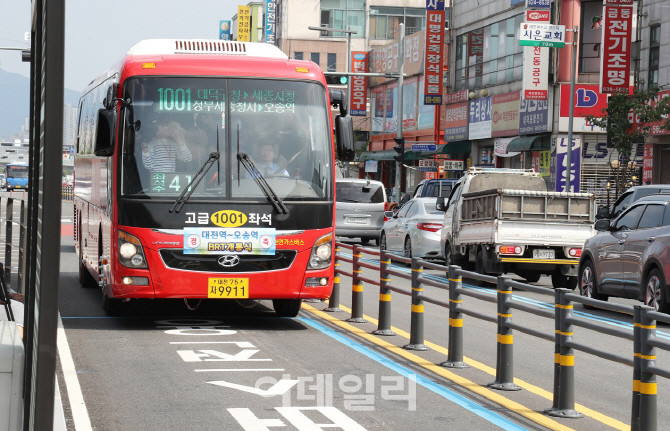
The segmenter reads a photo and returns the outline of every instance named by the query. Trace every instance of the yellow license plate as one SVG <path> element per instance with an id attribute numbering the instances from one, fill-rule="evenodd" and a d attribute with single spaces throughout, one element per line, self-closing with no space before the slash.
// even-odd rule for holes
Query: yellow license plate
<path id="1" fill-rule="evenodd" d="M 246 278 L 209 278 L 208 283 L 208 298 L 249 298 L 249 280 Z"/>

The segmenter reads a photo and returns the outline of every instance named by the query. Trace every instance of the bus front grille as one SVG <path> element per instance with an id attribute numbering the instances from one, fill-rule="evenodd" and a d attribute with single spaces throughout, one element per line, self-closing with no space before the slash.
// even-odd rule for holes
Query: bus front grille
<path id="1" fill-rule="evenodd" d="M 241 273 L 260 272 L 278 270 L 289 268 L 293 262 L 296 256 L 296 251 L 292 250 L 277 250 L 275 255 L 237 255 L 241 261 L 236 265 L 227 267 L 219 264 L 219 259 L 223 255 L 212 255 L 184 254 L 181 249 L 161 249 L 160 254 L 163 261 L 168 268 L 190 271 L 200 272 L 223 273 Z"/>

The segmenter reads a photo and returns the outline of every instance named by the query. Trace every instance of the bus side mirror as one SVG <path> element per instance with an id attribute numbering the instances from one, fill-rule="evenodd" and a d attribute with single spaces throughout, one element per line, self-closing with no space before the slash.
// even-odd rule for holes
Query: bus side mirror
<path id="1" fill-rule="evenodd" d="M 94 154 L 97 156 L 108 157 L 114 154 L 114 144 L 116 132 L 117 115 L 116 110 L 99 109 L 98 114 L 96 138 L 94 149 Z"/>
<path id="2" fill-rule="evenodd" d="M 353 125 L 353 121 L 351 116 L 337 116 L 335 119 L 335 126 L 337 145 L 337 153 L 340 160 L 344 162 L 350 162 L 354 160 L 355 156 Z"/>

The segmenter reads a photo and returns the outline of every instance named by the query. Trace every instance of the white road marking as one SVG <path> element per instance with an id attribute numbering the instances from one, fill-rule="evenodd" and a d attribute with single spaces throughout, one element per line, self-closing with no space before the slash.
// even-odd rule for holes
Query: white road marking
<path id="1" fill-rule="evenodd" d="M 196 369 L 193 371 L 198 372 L 243 372 L 264 371 L 285 371 L 285 369 L 278 369 L 267 368 L 265 369 Z"/>
<path id="2" fill-rule="evenodd" d="M 57 346 L 71 409 L 72 416 L 74 421 L 76 431 L 92 431 L 91 423 L 78 379 L 76 370 L 68 343 L 60 314 L 58 315 L 58 327 Z"/>

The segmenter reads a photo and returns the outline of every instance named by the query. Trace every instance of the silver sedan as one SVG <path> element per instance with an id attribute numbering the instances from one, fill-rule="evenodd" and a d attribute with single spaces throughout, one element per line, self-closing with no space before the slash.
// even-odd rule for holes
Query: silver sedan
<path id="1" fill-rule="evenodd" d="M 436 210 L 436 198 L 414 198 L 401 207 L 399 211 L 391 217 L 387 214 L 388 221 L 384 223 L 380 236 L 380 248 L 409 257 L 416 257 L 430 259 L 442 259 L 440 243 L 441 237 L 440 232 L 444 215 L 441 211 Z"/>

